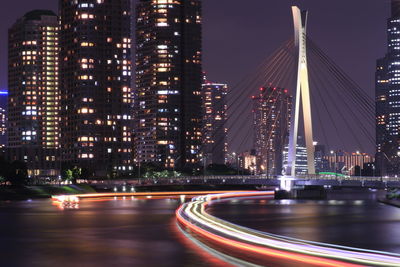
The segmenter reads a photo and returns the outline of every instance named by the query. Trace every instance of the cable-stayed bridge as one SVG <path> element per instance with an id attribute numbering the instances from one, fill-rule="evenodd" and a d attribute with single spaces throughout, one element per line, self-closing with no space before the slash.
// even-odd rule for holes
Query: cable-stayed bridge
<path id="1" fill-rule="evenodd" d="M 291 189 L 284 186 L 285 177 L 269 177 L 258 175 L 240 175 L 238 176 L 193 176 L 173 178 L 153 179 L 108 180 L 87 180 L 77 181 L 80 183 L 89 184 L 99 189 L 104 189 L 115 190 L 119 192 L 128 192 L 138 187 L 171 186 L 181 185 L 186 186 L 251 186 L 270 187 L 282 189 Z M 400 179 L 395 177 L 343 177 L 331 175 L 317 177 L 299 176 L 292 180 L 290 186 L 295 186 L 299 187 L 304 186 L 318 186 L 342 188 L 366 188 L 377 189 L 400 188 Z"/>
<path id="2" fill-rule="evenodd" d="M 254 149 L 260 165 L 264 168 L 255 172 L 259 180 L 262 177 L 284 179 L 289 181 L 306 178 L 298 173 L 299 138 L 305 139 L 307 179 L 332 180 L 319 175 L 320 170 L 316 169 L 315 142 L 321 143 L 333 150 L 362 151 L 366 152 L 375 150 L 375 100 L 355 82 L 331 59 L 312 40 L 307 33 L 307 11 L 302 11 L 295 5 L 292 9 L 295 32 L 294 37 L 286 41 L 274 52 L 262 62 L 258 68 L 231 89 L 227 97 L 227 119 L 224 127 L 228 128 L 228 141 L 231 150 L 237 154 Z M 254 95 L 258 94 L 259 90 L 263 91 L 262 100 L 267 107 L 260 121 L 254 121 Z M 381 177 L 357 178 L 348 176 L 347 180 L 364 181 L 371 179 L 375 181 L 383 181 Z M 291 101 L 282 101 L 282 95 L 288 92 L 291 97 Z M 255 134 L 254 128 L 264 126 L 261 134 Z M 216 138 L 215 143 L 224 142 L 223 138 Z M 335 179 L 339 181 L 336 174 Z"/>

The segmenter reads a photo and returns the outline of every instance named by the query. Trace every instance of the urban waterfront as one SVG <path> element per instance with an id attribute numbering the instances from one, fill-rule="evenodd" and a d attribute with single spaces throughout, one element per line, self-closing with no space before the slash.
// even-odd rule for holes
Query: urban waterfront
<path id="1" fill-rule="evenodd" d="M 1 237 L 0 252 L 3 266 L 53 266 L 58 263 L 67 266 L 131 265 L 136 266 L 227 266 L 224 262 L 201 249 L 184 236 L 177 226 L 174 212 L 184 200 L 181 196 L 177 198 L 141 198 L 118 198 L 83 199 L 77 204 L 62 207 L 49 200 L 16 201 L 0 202 Z M 209 208 L 209 212 L 213 215 L 231 222 L 270 233 L 308 240 L 391 252 L 400 253 L 400 209 L 377 202 L 377 197 L 386 191 L 356 190 L 342 189 L 329 194 L 329 200 L 277 200 L 262 198 L 254 198 L 216 203 Z M 267 258 L 265 262 L 281 265 L 276 260 Z"/>
<path id="2" fill-rule="evenodd" d="M 304 1 L 282 0 L 269 1 L 195 0 L 15 0 L 8 3 L 1 20 L 0 67 L 0 266 L 249 266 L 324 266 L 328 267 L 381 266 L 400 266 L 400 0 L 375 1 L 371 0 Z"/>

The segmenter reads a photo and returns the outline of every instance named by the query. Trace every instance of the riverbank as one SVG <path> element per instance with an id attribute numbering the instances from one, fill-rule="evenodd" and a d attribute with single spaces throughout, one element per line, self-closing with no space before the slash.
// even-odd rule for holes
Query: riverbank
<path id="1" fill-rule="evenodd" d="M 400 190 L 398 189 L 390 189 L 392 190 L 388 190 L 385 197 L 379 198 L 379 202 L 389 205 L 393 206 L 398 207 L 400 208 Z"/>
<path id="2" fill-rule="evenodd" d="M 77 185 L 56 186 L 52 185 L 30 186 L 21 186 L 17 187 L 9 186 L 0 187 L 0 200 L 24 200 L 31 199 L 50 198 L 55 195 L 68 195 L 77 194 L 100 193 L 105 193 L 115 191 L 111 188 L 97 188 L 93 186 L 82 184 Z M 135 192 L 169 192 L 174 191 L 178 192 L 191 191 L 220 191 L 257 190 L 256 186 L 230 185 L 221 185 L 217 186 L 207 185 L 164 185 L 159 186 L 141 186 L 135 188 Z M 117 188 L 117 192 L 124 192 L 122 186 Z M 131 188 L 126 187 L 126 192 L 130 192 Z"/>
<path id="3" fill-rule="evenodd" d="M 153 186 L 139 186 L 135 187 L 135 192 L 168 192 L 175 191 L 173 192 L 184 191 L 249 191 L 260 190 L 256 186 L 248 185 L 163 185 L 157 186 L 151 185 Z M 120 190 L 122 188 L 117 188 Z"/>
<path id="4" fill-rule="evenodd" d="M 390 200 L 386 198 L 382 198 L 382 199 L 377 200 L 381 203 L 393 206 L 400 208 L 400 200 Z"/>
<path id="5" fill-rule="evenodd" d="M 44 185 L 42 186 L 17 186 L 19 187 L 12 186 L 8 186 L 0 187 L 0 200 L 22 200 L 44 198 L 49 198 L 53 195 L 68 194 L 76 194 L 95 193 L 96 191 L 91 186 L 85 185 L 72 185 L 62 186 Z"/>

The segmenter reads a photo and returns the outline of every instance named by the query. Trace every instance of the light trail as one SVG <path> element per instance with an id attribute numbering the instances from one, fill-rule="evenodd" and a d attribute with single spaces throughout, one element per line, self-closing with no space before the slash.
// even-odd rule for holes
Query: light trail
<path id="1" fill-rule="evenodd" d="M 105 201 L 110 200 L 106 198 L 130 197 L 142 199 L 141 198 L 155 199 L 166 198 L 192 197 L 201 195 L 216 194 L 221 194 L 229 192 L 242 192 L 240 191 L 230 191 L 224 190 L 222 191 L 179 191 L 157 192 L 121 192 L 99 193 L 78 194 L 64 195 L 56 195 L 52 196 L 52 200 L 53 204 L 62 210 L 66 208 L 70 209 L 71 208 L 77 209 L 79 206 L 80 199 L 88 199 L 91 201 Z"/>
<path id="2" fill-rule="evenodd" d="M 266 256 L 301 262 L 318 266 L 358 266 L 362 265 L 385 266 L 400 266 L 400 254 L 376 251 L 321 243 L 291 238 L 262 232 L 230 223 L 210 215 L 206 211 L 207 206 L 215 202 L 216 199 L 223 200 L 229 200 L 246 197 L 272 196 L 274 192 L 237 192 L 233 193 L 229 193 L 210 195 L 193 198 L 191 202 L 182 204 L 176 211 L 176 215 L 178 222 L 203 238 L 214 242 L 222 246 L 242 251 L 242 252 L 264 257 Z"/>
<path id="3" fill-rule="evenodd" d="M 183 230 L 181 225 L 179 225 L 174 219 L 174 232 L 178 232 L 176 233 L 179 234 L 180 241 L 184 243 L 188 247 L 193 250 L 199 255 L 211 266 L 236 267 L 234 266 L 241 267 L 262 267 L 259 265 L 253 264 L 239 259 L 220 252 L 220 251 L 214 249 L 198 240 L 188 233 Z"/>
<path id="4" fill-rule="evenodd" d="M 242 192 L 240 191 L 229 191 L 226 190 L 222 191 L 184 191 L 162 192 L 127 192 L 95 193 L 82 194 L 62 195 L 56 195 L 52 196 L 52 200 L 61 202 L 68 201 L 74 202 L 80 199 L 89 198 L 94 198 L 117 197 L 136 197 L 159 196 L 167 197 L 172 196 L 180 196 L 182 195 L 195 196 L 213 194 L 219 194 L 231 192 Z"/>

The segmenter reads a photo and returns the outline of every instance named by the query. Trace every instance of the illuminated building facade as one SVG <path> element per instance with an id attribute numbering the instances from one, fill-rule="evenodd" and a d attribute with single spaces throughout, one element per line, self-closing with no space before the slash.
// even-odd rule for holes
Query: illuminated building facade
<path id="1" fill-rule="evenodd" d="M 397 0 L 392 0 L 391 12 L 391 16 L 388 20 L 388 49 L 385 57 L 377 61 L 376 82 L 376 147 L 377 153 L 376 155 L 378 168 L 382 175 L 391 174 L 398 174 L 400 171 L 400 85 L 400 2 Z"/>
<path id="2" fill-rule="evenodd" d="M 308 174 L 307 155 L 307 149 L 305 145 L 305 141 L 304 141 L 302 136 L 298 136 L 298 142 L 296 152 L 296 175 L 306 175 Z"/>
<path id="3" fill-rule="evenodd" d="M 315 154 L 314 152 L 315 157 L 315 161 L 316 171 L 318 173 L 328 171 L 330 171 L 328 162 L 325 157 L 326 155 L 325 146 L 321 144 L 318 144 L 318 142 L 314 142 Z"/>
<path id="4" fill-rule="evenodd" d="M 251 174 L 255 174 L 258 172 L 257 169 L 257 158 L 254 152 L 255 151 L 247 151 L 240 154 L 237 159 L 237 164 L 239 164 L 238 168 L 242 170 L 246 170 Z"/>
<path id="5" fill-rule="evenodd" d="M 283 166 L 283 153 L 284 149 L 288 144 L 290 125 L 292 98 L 286 89 L 276 88 L 271 87 L 265 88 L 260 88 L 260 94 L 252 97 L 253 99 L 254 126 L 255 132 L 254 147 L 256 151 L 256 155 L 258 160 L 257 168 L 261 173 L 265 173 L 271 175 L 281 175 Z"/>
<path id="6" fill-rule="evenodd" d="M 387 69 L 387 60 L 388 59 L 384 58 L 377 61 L 376 79 L 376 149 L 378 153 L 382 152 L 385 143 L 388 138 L 388 131 L 389 127 L 388 120 L 388 102 L 389 92 L 388 88 L 389 83 Z"/>
<path id="7" fill-rule="evenodd" d="M 153 163 L 166 168 L 189 169 L 199 163 L 202 137 L 202 110 L 201 87 L 202 82 L 201 29 L 201 1 L 197 0 L 188 1 L 182 0 L 140 0 L 136 7 L 136 81 L 135 104 L 135 149 L 136 161 L 140 163 Z"/>
<path id="8" fill-rule="evenodd" d="M 7 107 L 8 95 L 8 91 L 4 90 L 0 90 L 0 154 L 2 154 L 3 153 L 7 143 Z"/>
<path id="9" fill-rule="evenodd" d="M 296 149 L 296 163 L 295 174 L 298 175 L 307 175 L 308 173 L 308 167 L 307 150 L 304 139 L 301 135 L 298 135 Z M 288 155 L 288 146 L 286 146 L 283 152 L 283 157 L 284 161 L 283 166 L 284 164 L 284 168 L 287 167 L 288 161 L 287 163 Z"/>
<path id="10" fill-rule="evenodd" d="M 368 163 L 372 163 L 374 161 L 374 157 L 366 153 L 354 152 L 352 153 L 340 151 L 333 151 L 325 157 L 329 161 L 330 170 L 333 172 L 342 173 L 348 175 L 360 176 L 363 169 Z"/>
<path id="11" fill-rule="evenodd" d="M 104 177 L 131 171 L 133 162 L 132 149 L 132 126 L 131 57 L 131 0 L 60 0 L 60 72 L 61 110 L 62 122 L 61 126 L 62 158 L 63 167 L 78 166 L 85 170 L 88 176 Z"/>
<path id="12" fill-rule="evenodd" d="M 59 99 L 58 74 L 58 18 L 52 11 L 40 10 L 35 10 L 26 14 L 9 29 L 8 66 L 8 84 L 9 88 L 8 109 L 8 156 L 10 161 L 19 160 L 27 163 L 28 173 L 31 177 L 54 177 L 59 175 Z"/>
<path id="13" fill-rule="evenodd" d="M 227 160 L 226 158 L 227 148 L 227 129 L 225 125 L 227 118 L 227 105 L 226 96 L 228 92 L 228 88 L 226 84 L 214 83 L 206 81 L 202 86 L 202 90 L 203 110 L 204 114 L 203 121 L 203 145 L 202 150 L 207 163 L 208 164 L 225 164 Z"/>

